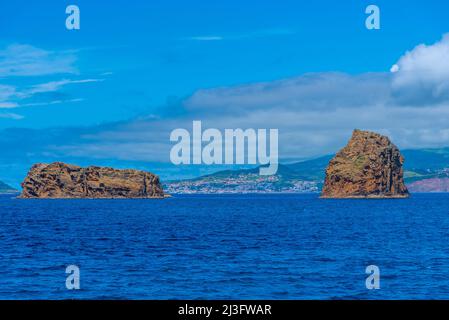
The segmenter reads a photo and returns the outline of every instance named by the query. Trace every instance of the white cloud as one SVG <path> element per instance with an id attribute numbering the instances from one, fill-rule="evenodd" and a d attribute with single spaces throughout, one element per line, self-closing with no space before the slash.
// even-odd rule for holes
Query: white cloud
<path id="1" fill-rule="evenodd" d="M 202 41 L 216 41 L 223 40 L 223 37 L 219 36 L 195 36 L 193 37 L 186 38 L 189 40 Z"/>
<path id="2" fill-rule="evenodd" d="M 9 102 L 0 102 L 0 109 L 9 109 L 18 107 L 18 104 L 17 103 Z"/>
<path id="3" fill-rule="evenodd" d="M 85 100 L 80 98 L 61 100 L 54 100 L 43 102 L 23 102 L 36 94 L 50 92 L 54 92 L 59 90 L 66 85 L 100 82 L 104 79 L 88 79 L 74 80 L 62 79 L 64 80 L 55 81 L 34 85 L 30 87 L 19 90 L 15 87 L 6 85 L 0 85 L 0 109 L 24 107 L 41 106 L 77 102 Z"/>
<path id="4" fill-rule="evenodd" d="M 17 107 L 17 103 L 8 101 L 10 99 L 16 95 L 17 94 L 16 87 L 8 85 L 0 85 L 0 109 L 6 109 L 13 108 Z"/>
<path id="5" fill-rule="evenodd" d="M 420 44 L 410 51 L 405 53 L 396 64 L 398 67 L 398 72 L 394 73 L 393 84 L 394 93 L 398 100 L 403 104 L 419 105 L 440 103 L 444 101 L 449 101 L 449 34 L 445 34 L 440 41 L 432 45 Z"/>
<path id="6" fill-rule="evenodd" d="M 3 102 L 9 99 L 15 95 L 16 93 L 16 89 L 14 86 L 6 85 L 0 85 L 0 102 Z"/>
<path id="7" fill-rule="evenodd" d="M 409 92 L 400 92 L 392 85 L 397 73 L 367 73 L 359 75 L 352 75 L 341 73 L 315 73 L 288 79 L 237 86 L 200 90 L 182 102 L 177 116 L 148 120 L 137 119 L 126 124 L 112 125 L 86 136 L 81 143 L 70 147 L 80 155 L 88 155 L 96 150 L 98 156 L 108 158 L 122 158 L 155 161 L 168 161 L 170 143 L 168 139 L 170 131 L 177 128 L 191 129 L 192 120 L 202 120 L 204 128 L 272 128 L 279 129 L 280 137 L 279 145 L 281 159 L 295 159 L 316 156 L 335 152 L 345 144 L 354 128 L 371 130 L 386 134 L 401 148 L 438 147 L 449 145 L 449 136 L 447 126 L 449 122 L 449 100 L 434 104 L 425 100 L 418 100 L 411 104 L 403 104 L 403 95 Z M 148 150 L 158 150 L 157 153 L 137 152 L 140 146 Z"/>
<path id="8" fill-rule="evenodd" d="M 221 130 L 228 128 L 272 128 L 279 129 L 279 146 L 280 158 L 295 160 L 306 157 L 312 157 L 335 152 L 345 144 L 354 128 L 372 130 L 389 135 L 400 148 L 435 147 L 449 145 L 449 136 L 447 132 L 447 123 L 449 123 L 449 105 L 424 108 L 397 106 L 379 106 L 371 105 L 366 107 L 360 106 L 344 107 L 332 109 L 291 109 L 274 107 L 269 109 L 260 109 L 244 114 L 240 113 L 202 114 L 197 113 L 175 119 L 136 120 L 126 123 L 105 125 L 91 129 L 74 142 L 58 146 L 58 150 L 67 155 L 100 158 L 111 158 L 132 160 L 168 162 L 170 149 L 172 145 L 169 140 L 170 132 L 178 127 L 192 131 L 192 120 L 202 120 L 203 130 L 210 128 L 217 128 Z"/>
<path id="9" fill-rule="evenodd" d="M 43 106 L 60 104 L 67 103 L 81 102 L 85 100 L 81 98 L 76 98 L 78 99 L 60 100 L 55 100 L 46 102 L 42 102 L 30 103 L 21 104 L 20 107 L 26 107 Z"/>
<path id="10" fill-rule="evenodd" d="M 74 65 L 76 58 L 72 52 L 57 52 L 44 50 L 30 45 L 19 44 L 15 44 L 9 46 L 2 50 L 0 50 L 0 77 L 19 76 L 39 76 L 57 74 L 69 73 L 73 74 L 78 72 Z"/>
<path id="11" fill-rule="evenodd" d="M 395 73 L 399 71 L 399 66 L 396 64 L 395 64 L 390 68 L 390 72 Z"/>
<path id="12" fill-rule="evenodd" d="M 287 28 L 271 28 L 269 29 L 264 29 L 255 31 L 251 31 L 244 33 L 233 34 L 221 35 L 205 35 L 195 36 L 184 38 L 188 40 L 201 41 L 209 41 L 232 40 L 239 40 L 255 38 L 275 36 L 283 36 L 295 34 L 296 32 L 295 30 Z"/>
<path id="13" fill-rule="evenodd" d="M 202 110 L 208 113 L 227 113 L 244 114 L 258 110 L 280 109 L 289 110 L 317 110 L 343 108 L 355 106 L 369 106 L 383 104 L 390 98 L 390 75 L 373 73 L 354 76 L 342 73 L 314 73 L 288 79 L 238 86 L 203 90 L 199 90 L 186 100 L 185 105 L 188 111 L 193 112 Z"/>
<path id="14" fill-rule="evenodd" d="M 67 85 L 74 84 L 80 84 L 96 82 L 101 82 L 105 80 L 103 79 L 90 79 L 74 80 L 65 79 L 57 81 L 53 81 L 32 86 L 31 88 L 27 89 L 19 94 L 23 97 L 28 97 L 32 95 L 37 93 L 52 92 L 60 90 L 62 87 Z"/>
<path id="15" fill-rule="evenodd" d="M 0 118 L 4 118 L 16 120 L 20 120 L 24 118 L 23 116 L 18 114 L 12 113 L 0 113 Z"/>
<path id="16" fill-rule="evenodd" d="M 47 75 L 74 73 L 78 72 L 74 65 L 76 58 L 73 51 L 64 51 L 60 52 L 50 51 L 34 47 L 30 45 L 13 44 L 0 51 L 0 78 L 8 78 L 21 76 L 26 77 L 49 76 Z M 37 94 L 49 92 L 55 92 L 60 90 L 66 85 L 90 83 L 103 81 L 104 79 L 64 79 L 60 80 L 47 82 L 26 87 L 21 87 L 9 85 L 0 85 L 0 109 L 9 109 L 21 107 L 48 105 L 82 101 L 83 99 L 51 100 L 44 102 L 35 102 L 27 100 Z M 22 117 L 14 114 L 3 114 L 2 118 L 12 118 L 17 119 Z"/>

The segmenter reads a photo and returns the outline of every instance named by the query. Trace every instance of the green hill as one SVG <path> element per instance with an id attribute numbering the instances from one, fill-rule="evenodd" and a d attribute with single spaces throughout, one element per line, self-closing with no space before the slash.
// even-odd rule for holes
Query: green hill
<path id="1" fill-rule="evenodd" d="M 449 148 L 436 148 L 432 149 L 412 149 L 401 151 L 405 159 L 404 166 L 404 179 L 406 183 L 410 183 L 421 180 L 433 178 L 445 178 L 449 176 Z"/>
<path id="2" fill-rule="evenodd" d="M 330 160 L 332 159 L 333 155 L 327 155 L 315 159 L 294 163 L 285 165 L 290 169 L 305 177 L 306 180 L 319 181 L 324 180 L 325 170 Z"/>

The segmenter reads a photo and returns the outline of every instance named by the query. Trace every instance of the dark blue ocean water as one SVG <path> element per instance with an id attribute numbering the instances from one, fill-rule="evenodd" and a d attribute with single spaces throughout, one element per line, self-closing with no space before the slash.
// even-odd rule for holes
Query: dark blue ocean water
<path id="1" fill-rule="evenodd" d="M 316 194 L 303 195 L 267 195 L 179 196 L 163 200 L 19 200 L 4 195 L 0 196 L 0 299 L 106 299 L 310 299 L 392 299 L 437 298 L 449 299 L 449 194 L 415 194 L 411 199 L 393 200 L 321 200 Z M 81 290 L 70 291 L 65 288 L 65 267 L 71 264 L 79 265 L 81 272 Z M 365 267 L 372 264 L 380 268 L 380 290 L 367 290 L 365 286 Z"/>

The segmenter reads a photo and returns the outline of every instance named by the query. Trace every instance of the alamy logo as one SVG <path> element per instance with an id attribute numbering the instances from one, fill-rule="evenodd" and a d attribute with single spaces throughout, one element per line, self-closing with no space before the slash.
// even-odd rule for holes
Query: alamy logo
<path id="1" fill-rule="evenodd" d="M 66 288 L 69 290 L 79 290 L 80 288 L 80 270 L 78 266 L 74 265 L 71 265 L 67 266 L 66 271 L 65 271 L 68 275 L 66 279 Z"/>
<path id="2" fill-rule="evenodd" d="M 366 280 L 365 282 L 366 288 L 370 290 L 375 289 L 380 289 L 380 270 L 378 266 L 374 265 L 369 265 L 371 266 L 367 266 L 365 272 L 369 275 Z"/>
<path id="3" fill-rule="evenodd" d="M 379 30 L 380 28 L 380 10 L 378 6 L 374 5 L 370 5 L 366 7 L 365 13 L 370 15 L 365 19 L 365 25 L 368 30 Z"/>
<path id="4" fill-rule="evenodd" d="M 66 28 L 69 30 L 79 30 L 80 28 L 80 10 L 78 6 L 74 5 L 68 5 L 66 9 L 66 14 L 70 15 L 66 18 Z"/>
<path id="5" fill-rule="evenodd" d="M 240 129 L 224 129 L 224 139 L 220 130 L 211 128 L 202 131 L 202 126 L 201 121 L 193 121 L 193 130 L 192 137 L 188 130 L 184 129 L 176 129 L 171 132 L 170 137 L 170 141 L 177 142 L 172 148 L 170 154 L 170 159 L 173 164 L 204 164 L 208 165 L 215 164 L 261 164 L 259 175 L 272 175 L 276 173 L 278 168 L 278 129 L 269 129 L 269 154 L 267 154 L 268 145 L 267 140 L 267 129 L 248 129 L 244 130 Z"/>

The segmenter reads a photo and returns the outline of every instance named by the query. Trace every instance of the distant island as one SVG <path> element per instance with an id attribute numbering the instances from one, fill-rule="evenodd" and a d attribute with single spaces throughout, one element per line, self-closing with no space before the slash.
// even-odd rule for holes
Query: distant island
<path id="1" fill-rule="evenodd" d="M 337 153 L 335 157 L 331 159 L 327 168 L 325 180 L 321 195 L 322 198 L 407 198 L 409 194 L 403 180 L 403 171 L 402 167 L 404 159 L 399 150 L 387 137 L 374 132 L 358 130 L 354 130 L 351 138 L 346 146 Z"/>
<path id="2" fill-rule="evenodd" d="M 19 191 L 10 186 L 5 183 L 1 181 L 0 182 L 0 194 L 9 194 L 18 193 Z"/>
<path id="3" fill-rule="evenodd" d="M 125 198 L 164 198 L 165 196 L 158 176 L 148 172 L 129 169 L 124 170 L 120 170 L 107 167 L 99 167 L 93 166 L 84 168 L 59 162 L 49 164 L 35 164 L 29 172 L 22 185 L 23 190 L 19 198 L 98 198 L 104 199 Z"/>

